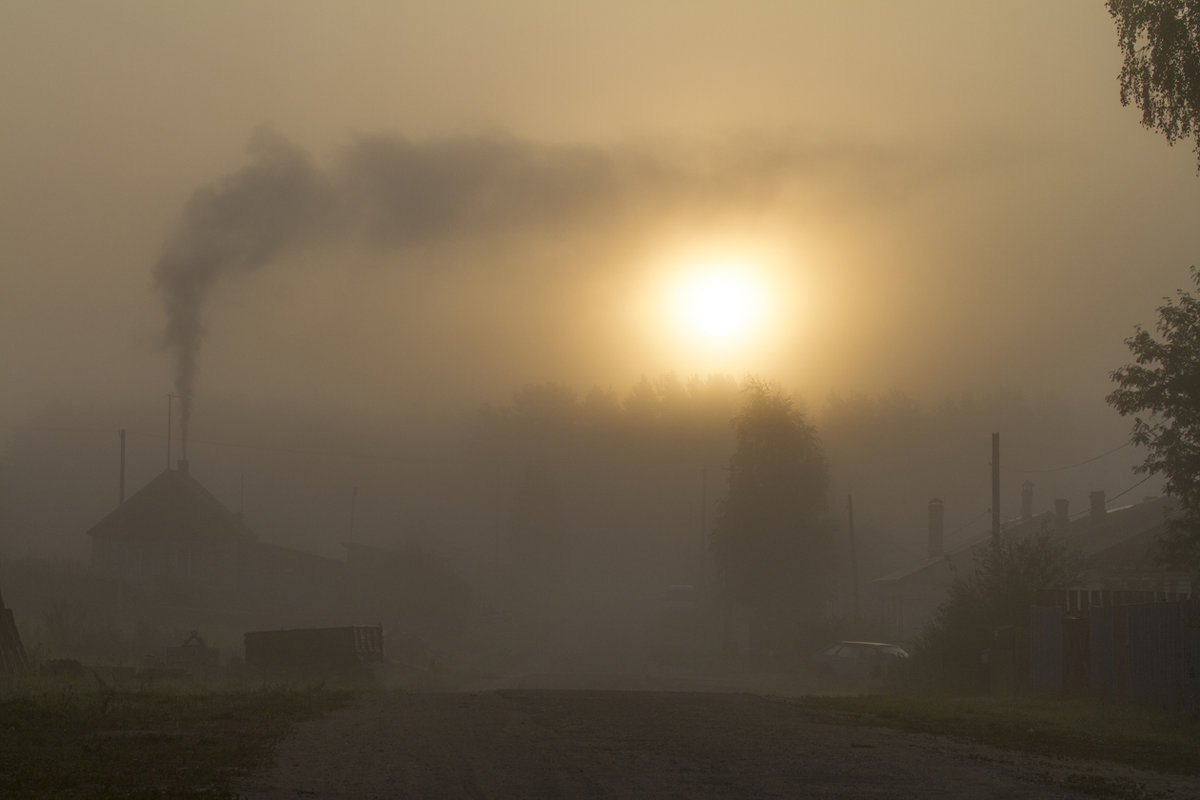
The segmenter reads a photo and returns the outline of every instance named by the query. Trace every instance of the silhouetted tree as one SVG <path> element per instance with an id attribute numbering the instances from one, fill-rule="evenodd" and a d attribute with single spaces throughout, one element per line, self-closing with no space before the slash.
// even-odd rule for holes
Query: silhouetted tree
<path id="1" fill-rule="evenodd" d="M 1157 338 L 1139 325 L 1135 329 L 1135 335 L 1125 341 L 1136 361 L 1112 372 L 1111 376 L 1118 386 L 1106 399 L 1123 416 L 1134 415 L 1132 442 L 1147 447 L 1148 455 L 1138 471 L 1165 476 L 1167 493 L 1180 499 L 1181 516 L 1173 522 L 1161 541 L 1163 558 L 1169 563 L 1189 567 L 1200 576 L 1200 299 L 1180 289 L 1174 302 L 1170 299 L 1158 309 Z M 1191 271 L 1192 281 L 1200 287 L 1200 272 L 1194 266 Z"/>
<path id="2" fill-rule="evenodd" d="M 918 637 L 914 665 L 919 677 L 942 691 L 977 691 L 984 676 L 982 654 L 994 646 L 996 629 L 1009 627 L 1021 630 L 1028 630 L 1030 609 L 1039 591 L 1071 583 L 1078 575 L 1079 557 L 1069 546 L 1046 533 L 1020 537 L 1006 537 L 986 543 L 977 554 L 975 572 L 951 584 L 948 598 Z"/>
<path id="3" fill-rule="evenodd" d="M 1200 160 L 1200 0 L 1108 0 L 1107 7 L 1118 26 L 1118 38 L 1124 61 L 1120 77 L 1122 105 L 1136 104 L 1142 111 L 1142 125 L 1163 132 L 1170 144 L 1189 138 L 1195 138 L 1197 155 Z"/>
<path id="4" fill-rule="evenodd" d="M 652 602 L 666 585 L 680 582 L 707 585 L 710 575 L 699 530 L 711 530 L 711 513 L 721 493 L 711 472 L 704 493 L 702 470 L 725 461 L 733 447 L 733 432 L 728 421 L 736 414 L 741 398 L 737 379 L 721 376 L 678 378 L 666 375 L 647 378 L 621 392 L 599 386 L 580 393 L 556 383 L 529 385 L 517 392 L 508 403 L 482 409 L 467 432 L 463 459 L 464 492 L 463 515 L 472 514 L 476 525 L 496 531 L 520 565 L 541 557 L 541 543 L 553 548 L 556 538 L 540 536 L 536 496 L 552 494 L 564 526 L 562 558 L 539 574 L 557 574 L 584 595 L 583 586 L 594 587 L 587 602 L 606 594 L 615 602 Z M 526 471 L 530 464 L 539 464 L 540 477 Z M 536 489 L 541 481 L 552 483 L 552 491 Z"/>
<path id="5" fill-rule="evenodd" d="M 752 648 L 787 648 L 805 622 L 817 622 L 831 579 L 832 527 L 827 519 L 828 476 L 826 462 L 814 427 L 787 394 L 756 380 L 747 383 L 745 405 L 734 421 L 738 445 L 730 461 L 730 491 L 717 510 L 712 545 L 726 601 L 749 612 Z"/>

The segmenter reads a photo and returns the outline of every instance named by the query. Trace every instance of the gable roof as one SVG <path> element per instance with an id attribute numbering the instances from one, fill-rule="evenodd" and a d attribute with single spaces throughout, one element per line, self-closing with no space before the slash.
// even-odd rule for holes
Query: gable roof
<path id="1" fill-rule="evenodd" d="M 243 523 L 239 514 L 232 512 L 186 471 L 165 470 L 87 531 L 88 535 L 95 538 L 115 540 L 167 540 L 196 538 L 253 541 L 256 537 Z"/>

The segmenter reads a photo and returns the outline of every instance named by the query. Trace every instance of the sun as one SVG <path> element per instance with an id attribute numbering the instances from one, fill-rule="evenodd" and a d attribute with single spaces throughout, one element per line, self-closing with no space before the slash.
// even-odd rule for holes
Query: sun
<path id="1" fill-rule="evenodd" d="M 760 279 L 748 266 L 734 262 L 720 262 L 695 265 L 680 276 L 675 293 L 676 315 L 686 328 L 720 340 L 748 333 L 759 321 L 765 306 L 765 293 Z"/>
<path id="2" fill-rule="evenodd" d="M 770 231 L 751 237 L 744 233 L 703 235 L 688 230 L 678 238 L 667 238 L 644 256 L 635 279 L 628 284 L 629 329 L 642 341 L 643 352 L 624 352 L 622 357 L 654 364 L 656 369 L 695 374 L 743 374 L 771 369 L 795 349 L 799 320 L 807 318 L 798 302 L 808 296 L 796 279 L 799 257 L 793 244 Z"/>

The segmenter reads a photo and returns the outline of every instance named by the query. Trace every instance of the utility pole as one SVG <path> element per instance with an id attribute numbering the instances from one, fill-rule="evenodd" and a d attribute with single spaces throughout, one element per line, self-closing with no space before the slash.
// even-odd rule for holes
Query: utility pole
<path id="1" fill-rule="evenodd" d="M 707 563 L 706 559 L 709 543 L 708 532 L 707 487 L 709 467 L 704 466 L 700 468 L 701 478 L 700 507 L 700 536 L 695 550 L 692 556 L 692 575 L 689 581 L 697 586 L 708 583 L 707 576 Z"/>
<path id="2" fill-rule="evenodd" d="M 848 494 L 847 499 L 848 526 L 852 584 L 854 604 L 854 621 L 857 626 L 861 617 L 858 568 L 856 549 L 853 503 L 852 495 Z"/>
<path id="3" fill-rule="evenodd" d="M 126 448 L 126 429 L 119 429 L 120 453 L 119 480 L 119 499 L 118 506 L 123 505 L 125 497 Z"/>
<path id="4" fill-rule="evenodd" d="M 993 544 L 998 543 L 1001 531 L 1000 510 L 1000 437 L 999 432 L 993 432 L 992 437 L 992 536 Z"/>
<path id="5" fill-rule="evenodd" d="M 355 517 L 355 510 L 358 491 L 358 487 L 356 485 L 352 490 L 352 494 L 350 511 L 349 530 L 349 534 L 348 539 L 353 540 Z"/>
<path id="6" fill-rule="evenodd" d="M 172 425 L 172 402 L 175 396 L 168 392 L 167 426 L 166 447 L 166 467 L 168 471 L 171 469 L 171 447 Z"/>

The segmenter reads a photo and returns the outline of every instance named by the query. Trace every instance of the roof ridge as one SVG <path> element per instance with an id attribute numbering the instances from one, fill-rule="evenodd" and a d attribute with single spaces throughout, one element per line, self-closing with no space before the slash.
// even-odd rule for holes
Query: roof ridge
<path id="1" fill-rule="evenodd" d="M 231 510 L 200 482 L 188 474 L 168 469 L 160 473 L 86 531 L 88 535 L 126 536 L 157 531 L 161 535 L 167 531 L 241 538 L 257 540 L 256 535 L 245 524 L 240 514 Z"/>

